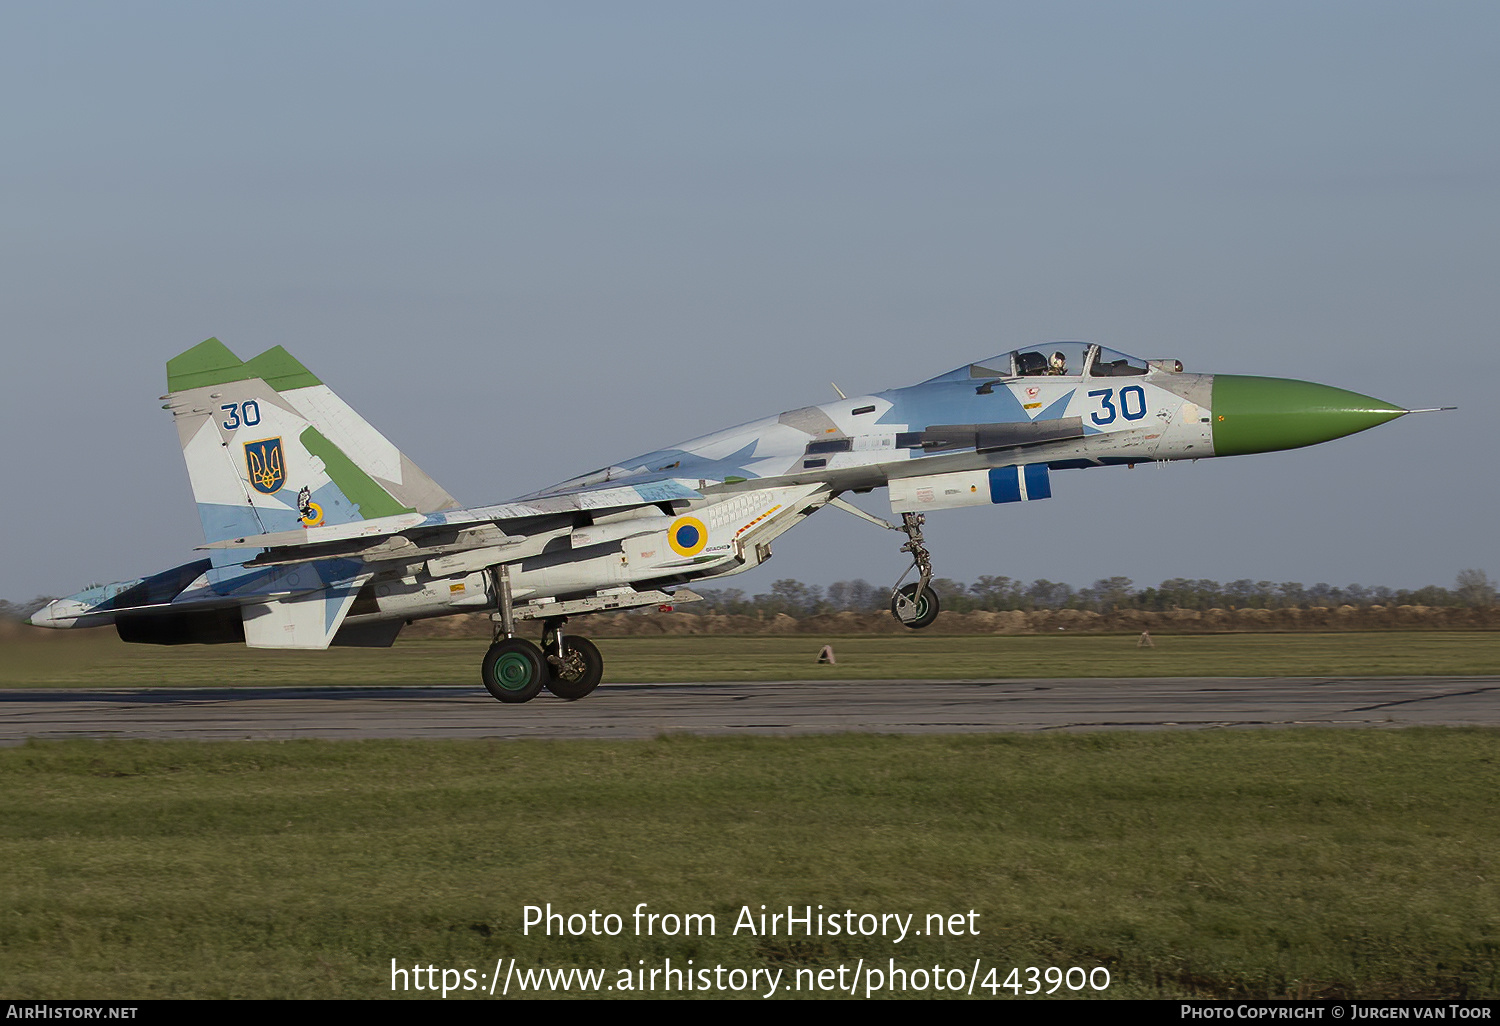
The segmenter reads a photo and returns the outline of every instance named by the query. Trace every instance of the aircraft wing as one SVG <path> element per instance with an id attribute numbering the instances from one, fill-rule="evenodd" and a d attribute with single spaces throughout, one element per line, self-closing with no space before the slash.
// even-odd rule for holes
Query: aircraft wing
<path id="1" fill-rule="evenodd" d="M 702 498 L 702 494 L 682 481 L 671 479 L 625 486 L 603 484 L 574 491 L 476 508 L 434 513 L 405 513 L 364 521 L 237 537 L 205 544 L 200 549 L 263 549 L 267 551 L 249 563 L 257 565 L 351 556 L 370 562 L 386 559 L 439 556 L 479 549 L 498 549 L 524 542 L 530 524 L 556 516 L 580 512 L 604 513 Z"/>

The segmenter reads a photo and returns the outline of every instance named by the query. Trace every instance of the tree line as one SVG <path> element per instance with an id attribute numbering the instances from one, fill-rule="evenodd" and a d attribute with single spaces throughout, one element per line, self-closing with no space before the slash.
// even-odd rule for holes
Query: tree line
<path id="1" fill-rule="evenodd" d="M 1393 589 L 1383 586 L 1312 584 L 1242 579 L 1224 583 L 1206 579 L 1172 578 L 1154 587 L 1137 588 L 1129 577 L 1097 579 L 1092 586 L 1075 589 L 1067 583 L 1038 579 L 1028 583 L 1005 576 L 982 576 L 968 585 L 944 577 L 933 580 L 943 608 L 952 612 L 1074 609 L 1101 612 L 1129 609 L 1153 611 L 1258 608 L 1274 609 L 1355 606 L 1491 607 L 1497 604 L 1497 586 L 1483 570 L 1469 569 L 1459 572 L 1453 588 L 1431 586 L 1415 589 Z M 843 611 L 870 612 L 889 608 L 890 588 L 860 579 L 821 586 L 784 578 L 773 583 L 769 593 L 748 595 L 740 588 L 694 588 L 705 600 L 690 607 L 696 613 L 759 616 L 789 615 L 796 618 Z M 25 604 L 0 599 L 0 618 L 23 619 L 52 599 L 40 595 Z"/>
<path id="2" fill-rule="evenodd" d="M 1256 608 L 1277 609 L 1352 606 L 1360 608 L 1379 606 L 1491 607 L 1497 603 L 1497 587 L 1484 571 L 1472 569 L 1459 572 L 1453 589 L 1435 585 L 1410 590 L 1355 584 L 1339 587 L 1323 583 L 1278 582 L 1241 579 L 1226 583 L 1205 579 L 1172 578 L 1154 587 L 1137 588 L 1129 577 L 1109 577 L 1082 588 L 1042 579 L 1025 582 L 1004 576 L 982 576 L 968 585 L 944 577 L 932 581 L 944 609 L 952 612 L 1074 609 L 1101 612 L 1129 609 L 1152 611 Z M 844 611 L 869 612 L 888 608 L 891 588 L 860 579 L 819 586 L 784 578 L 773 583 L 769 593 L 749 595 L 739 588 L 694 588 L 705 600 L 692 606 L 694 613 L 761 616 L 788 615 L 796 618 Z"/>

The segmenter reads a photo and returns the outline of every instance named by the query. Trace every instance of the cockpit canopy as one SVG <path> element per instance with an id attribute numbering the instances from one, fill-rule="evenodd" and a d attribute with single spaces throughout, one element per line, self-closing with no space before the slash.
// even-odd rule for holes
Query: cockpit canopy
<path id="1" fill-rule="evenodd" d="M 968 366 L 965 376 L 971 379 L 986 379 L 1053 376 L 1081 377 L 1110 377 L 1144 375 L 1149 369 L 1145 361 L 1096 345 L 1079 342 L 1056 342 L 1030 348 L 1020 349 Z"/>

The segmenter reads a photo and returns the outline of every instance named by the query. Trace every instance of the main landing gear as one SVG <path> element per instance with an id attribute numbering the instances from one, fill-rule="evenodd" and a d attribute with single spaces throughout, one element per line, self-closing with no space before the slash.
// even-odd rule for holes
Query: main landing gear
<path id="1" fill-rule="evenodd" d="M 499 634 L 485 655 L 482 666 L 482 681 L 493 698 L 508 704 L 524 703 L 536 697 L 544 688 L 563 700 L 574 701 L 589 695 L 602 680 L 604 665 L 599 649 L 586 637 L 563 634 L 562 623 L 566 618 L 546 621 L 542 648 L 523 638 L 505 638 Z"/>
<path id="2" fill-rule="evenodd" d="M 893 617 L 904 626 L 915 630 L 930 626 L 938 617 L 940 610 L 939 594 L 930 586 L 933 574 L 930 553 L 925 545 L 921 528 L 925 521 L 925 514 L 907 512 L 902 514 L 902 523 L 899 527 L 864 511 L 835 496 L 828 502 L 836 507 L 887 529 L 901 531 L 907 535 L 908 541 L 900 550 L 911 554 L 913 563 L 893 587 L 890 608 Z M 914 569 L 919 576 L 915 582 L 902 585 Z"/>
<path id="3" fill-rule="evenodd" d="M 545 688 L 558 697 L 568 701 L 580 699 L 592 692 L 603 679 L 603 659 L 596 646 L 585 637 L 565 634 L 563 629 L 568 617 L 560 616 L 544 620 L 542 647 L 515 636 L 508 569 L 501 567 L 493 571 L 500 607 L 494 641 L 482 662 L 482 682 L 493 698 L 508 704 L 524 703 L 534 698 Z"/>
<path id="4" fill-rule="evenodd" d="M 546 688 L 559 698 L 570 701 L 581 699 L 593 691 L 603 679 L 603 659 L 597 647 L 584 636 L 564 635 L 562 628 L 567 618 L 561 617 L 544 623 L 543 646 L 550 675 Z"/>

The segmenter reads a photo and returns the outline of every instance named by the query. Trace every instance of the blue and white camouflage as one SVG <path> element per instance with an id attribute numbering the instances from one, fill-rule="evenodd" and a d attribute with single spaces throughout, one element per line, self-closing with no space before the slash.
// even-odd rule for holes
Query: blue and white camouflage
<path id="1" fill-rule="evenodd" d="M 485 686 L 503 702 L 527 701 L 545 687 L 566 699 L 582 697 L 602 680 L 603 662 L 592 643 L 562 629 L 571 616 L 693 599 L 685 585 L 746 571 L 769 558 L 773 539 L 829 504 L 905 533 L 918 580 L 893 590 L 892 612 L 907 627 L 927 627 L 939 614 L 920 524 L 930 510 L 1049 499 L 1057 471 L 1263 452 L 1314 444 L 1374 426 L 1412 411 L 1342 389 L 1288 379 L 1184 373 L 1177 360 L 1142 361 L 1091 343 L 1063 342 L 1022 349 L 963 366 L 918 384 L 797 409 L 643 454 L 501 504 L 465 508 L 280 346 L 243 362 L 214 338 L 169 360 L 165 405 L 176 424 L 204 532 L 206 557 L 148 577 L 96 588 L 50 603 L 30 622 L 55 629 L 113 624 L 124 640 L 160 644 L 243 642 L 255 648 L 292 649 L 390 645 L 411 620 L 492 609 L 497 633 L 482 669 Z M 841 494 L 885 488 L 900 525 L 885 523 L 842 501 Z M 543 648 L 515 637 L 515 623 L 530 618 L 544 621 Z"/>

